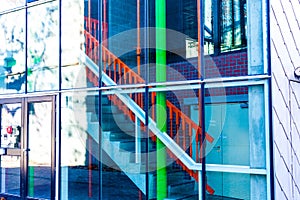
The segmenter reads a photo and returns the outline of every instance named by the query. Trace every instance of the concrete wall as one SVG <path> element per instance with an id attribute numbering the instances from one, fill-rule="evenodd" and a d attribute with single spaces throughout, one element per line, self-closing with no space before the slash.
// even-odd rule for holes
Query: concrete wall
<path id="1" fill-rule="evenodd" d="M 300 4 L 298 0 L 292 0 L 288 1 L 280 0 L 271 0 L 270 14 L 271 50 L 272 87 L 273 108 L 272 106 L 273 122 L 274 145 L 275 189 L 275 195 L 276 199 L 300 199 L 300 113 L 300 83 L 292 82 L 289 80 L 295 80 L 294 73 L 294 69 L 300 65 L 300 42 L 299 38 L 300 32 Z"/>

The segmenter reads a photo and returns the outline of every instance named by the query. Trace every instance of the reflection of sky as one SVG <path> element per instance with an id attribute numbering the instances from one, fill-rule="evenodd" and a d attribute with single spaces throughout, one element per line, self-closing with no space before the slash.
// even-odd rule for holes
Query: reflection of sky
<path id="1" fill-rule="evenodd" d="M 25 4 L 25 0 L 1 0 L 0 12 L 12 9 L 18 7 L 23 6 Z"/>

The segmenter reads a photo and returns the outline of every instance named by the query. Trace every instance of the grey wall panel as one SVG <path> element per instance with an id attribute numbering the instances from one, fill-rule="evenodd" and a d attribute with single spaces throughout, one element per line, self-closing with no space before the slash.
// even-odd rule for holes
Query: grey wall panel
<path id="1" fill-rule="evenodd" d="M 271 53 L 272 86 L 273 112 L 273 123 L 275 167 L 275 195 L 276 199 L 299 199 L 300 195 L 300 132 L 300 108 L 299 104 L 300 100 L 300 83 L 290 82 L 295 79 L 294 74 L 294 69 L 300 65 L 300 42 L 299 38 L 300 32 L 300 3 L 296 0 L 287 1 L 281 0 L 271 0 L 270 15 Z"/>

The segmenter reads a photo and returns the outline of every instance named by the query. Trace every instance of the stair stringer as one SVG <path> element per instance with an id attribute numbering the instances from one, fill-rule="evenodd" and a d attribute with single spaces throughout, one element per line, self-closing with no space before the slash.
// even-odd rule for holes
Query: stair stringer
<path id="1" fill-rule="evenodd" d="M 148 125 L 149 129 L 166 147 L 178 160 L 181 163 L 190 171 L 194 171 L 197 180 L 198 174 L 197 172 L 202 170 L 202 163 L 196 163 L 177 143 L 166 133 L 161 131 L 157 128 L 156 124 L 153 119 L 149 117 L 149 123 Z M 141 122 L 145 124 L 145 120 L 146 116 L 144 110 L 134 101 L 126 94 L 122 92 L 122 88 L 118 90 L 120 91 L 116 90 L 115 95 L 130 109 Z M 94 74 L 99 74 L 99 67 L 83 52 L 81 52 L 80 59 Z M 118 86 L 105 72 L 101 71 L 102 82 L 106 85 L 113 86 Z M 140 174 L 137 174 L 137 178 L 133 176 L 130 178 L 128 173 L 128 177 L 135 183 L 136 178 L 140 180 Z M 209 193 L 213 194 L 214 190 L 207 185 L 207 190 L 208 188 Z M 139 187 L 141 186 L 137 185 L 144 193 L 145 189 L 142 189 L 146 186 Z"/>
<path id="2" fill-rule="evenodd" d="M 197 163 L 178 145 L 167 133 L 163 132 L 160 131 L 157 127 L 155 122 L 149 116 L 149 126 L 148 124 L 149 129 L 153 132 L 156 137 L 160 139 L 167 148 L 185 165 L 188 169 L 198 171 L 202 169 L 202 165 L 201 163 Z M 135 115 L 142 123 L 145 123 L 145 120 L 146 116 L 144 110 L 141 109 L 127 94 L 123 93 L 122 94 L 122 89 L 118 89 L 120 91 L 116 90 L 115 94 Z M 99 67 L 83 52 L 81 52 L 81 59 L 80 59 L 86 66 L 90 68 L 91 71 L 96 74 L 99 74 Z M 117 85 L 105 72 L 101 71 L 102 81 L 105 84 L 111 86 L 115 86 Z"/>

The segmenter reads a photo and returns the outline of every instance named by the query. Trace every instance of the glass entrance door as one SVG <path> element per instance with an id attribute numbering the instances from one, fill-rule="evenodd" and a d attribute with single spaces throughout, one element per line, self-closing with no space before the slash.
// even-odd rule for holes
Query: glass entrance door
<path id="1" fill-rule="evenodd" d="M 1 114 L 1 157 L 0 161 L 1 173 L 1 193 L 13 195 L 19 197 L 21 196 L 21 172 L 22 160 L 21 153 L 22 117 L 21 119 L 22 112 L 21 105 L 21 101 L 15 100 L 7 100 L 6 103 L 1 104 L 0 110 Z"/>
<path id="2" fill-rule="evenodd" d="M 5 197 L 8 199 L 54 199 L 55 195 L 55 132 L 55 116 L 54 112 L 55 104 L 55 98 L 52 96 L 47 96 L 43 97 L 35 97 L 15 99 L 0 100 L 1 112 L 1 146 L 0 151 L 1 161 L 0 165 L 1 169 L 1 190 L 0 197 Z"/>

